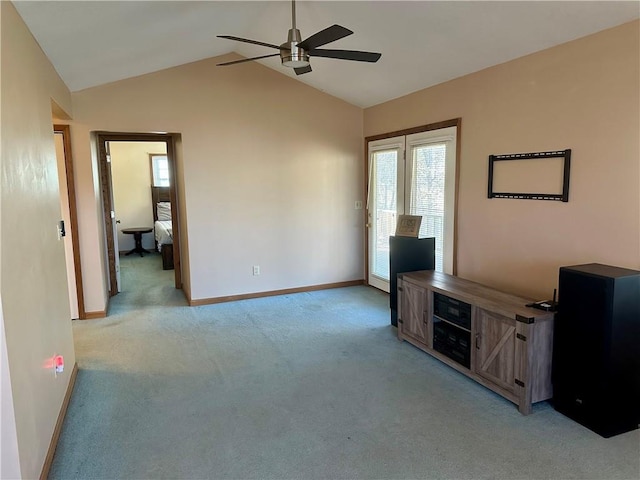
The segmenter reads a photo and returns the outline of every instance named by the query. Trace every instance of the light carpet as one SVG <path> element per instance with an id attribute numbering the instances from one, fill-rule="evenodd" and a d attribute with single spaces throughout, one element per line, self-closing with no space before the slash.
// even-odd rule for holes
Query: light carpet
<path id="1" fill-rule="evenodd" d="M 173 285 L 173 271 L 161 271 L 159 256 L 124 258 L 121 266 L 125 291 L 112 299 L 108 319 L 73 322 L 75 345 L 80 370 L 50 474 L 51 479 L 525 479 L 640 479 L 640 436 L 637 430 L 607 440 L 556 412 L 546 401 L 535 405 L 533 415 L 521 416 L 514 405 L 405 342 L 397 341 L 395 329 L 389 325 L 388 296 L 372 288 L 361 286 L 248 300 L 190 308 Z"/>

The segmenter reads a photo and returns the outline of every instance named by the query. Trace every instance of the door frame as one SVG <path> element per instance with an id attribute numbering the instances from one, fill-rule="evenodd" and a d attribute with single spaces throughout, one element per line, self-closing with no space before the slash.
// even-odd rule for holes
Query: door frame
<path id="1" fill-rule="evenodd" d="M 459 186 L 461 143 L 461 117 L 448 120 L 429 124 L 397 131 L 365 137 L 364 142 L 365 151 L 364 162 L 364 184 L 365 198 L 369 198 L 369 175 L 370 161 L 369 142 L 390 138 L 409 135 L 419 133 L 451 127 L 456 127 L 456 150 L 455 199 L 455 206 L 454 213 L 455 217 L 453 237 L 453 259 L 452 274 L 457 275 L 457 234 L 459 195 Z M 364 236 L 364 243 L 365 247 L 364 256 L 365 271 L 364 280 L 364 285 L 369 285 L 368 279 L 369 275 L 369 224 L 367 214 L 367 209 L 363 209 L 365 229 Z"/>
<path id="2" fill-rule="evenodd" d="M 71 238 L 75 276 L 76 292 L 78 311 L 78 318 L 82 320 L 86 318 L 86 314 L 84 302 L 84 293 L 82 277 L 81 263 L 76 196 L 73 165 L 73 159 L 71 145 L 71 141 L 70 126 L 65 124 L 53 124 L 53 130 L 54 134 L 61 134 L 63 139 L 65 172 L 67 187 L 67 192 L 69 207 Z M 62 196 L 65 192 L 60 192 Z"/>
<path id="3" fill-rule="evenodd" d="M 162 142 L 166 144 L 167 157 L 169 166 L 170 182 L 169 191 L 170 191 L 173 237 L 174 279 L 176 289 L 182 289 L 182 283 L 180 245 L 180 224 L 176 178 L 175 145 L 176 134 L 103 132 L 105 131 L 96 132 L 98 152 L 99 178 L 101 189 L 106 241 L 109 278 L 109 296 L 117 295 L 117 275 L 115 263 L 115 248 L 113 234 L 113 222 L 116 220 L 111 217 L 113 194 L 111 171 L 107 156 L 107 142 Z"/>

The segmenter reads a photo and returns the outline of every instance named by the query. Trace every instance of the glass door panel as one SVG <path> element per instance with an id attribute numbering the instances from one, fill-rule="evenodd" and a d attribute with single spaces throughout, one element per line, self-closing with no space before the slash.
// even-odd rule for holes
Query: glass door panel
<path id="1" fill-rule="evenodd" d="M 410 194 L 410 209 L 409 214 L 422 216 L 422 220 L 419 237 L 435 237 L 436 250 L 435 255 L 435 269 L 443 272 L 443 242 L 445 205 L 445 172 L 446 144 L 440 144 L 432 144 L 412 146 L 411 151 L 412 164 Z"/>
<path id="2" fill-rule="evenodd" d="M 395 233 L 398 206 L 399 190 L 398 186 L 400 149 L 396 147 L 372 152 L 370 159 L 370 193 L 368 209 L 369 223 L 369 284 L 388 292 L 389 288 L 389 236 Z"/>
<path id="3" fill-rule="evenodd" d="M 435 237 L 435 270 L 454 274 L 455 203 L 456 181 L 456 146 L 457 130 L 454 126 L 410 135 L 406 137 L 409 165 L 406 178 L 407 208 L 409 214 L 422 216 L 422 220 L 419 237 Z"/>

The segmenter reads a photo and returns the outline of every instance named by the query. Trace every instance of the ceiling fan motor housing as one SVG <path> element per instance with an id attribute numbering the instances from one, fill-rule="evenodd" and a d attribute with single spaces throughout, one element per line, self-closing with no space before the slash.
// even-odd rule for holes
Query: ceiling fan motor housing
<path id="1" fill-rule="evenodd" d="M 304 67 L 310 65 L 308 53 L 303 49 L 298 47 L 297 44 L 301 42 L 300 30 L 293 28 L 295 29 L 289 29 L 287 42 L 280 45 L 280 51 L 281 61 L 284 66 L 295 68 Z"/>

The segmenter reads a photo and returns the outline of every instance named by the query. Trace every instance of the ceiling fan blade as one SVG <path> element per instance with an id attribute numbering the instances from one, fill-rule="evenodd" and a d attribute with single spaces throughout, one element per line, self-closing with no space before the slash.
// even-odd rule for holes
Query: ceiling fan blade
<path id="1" fill-rule="evenodd" d="M 340 39 L 353 34 L 352 31 L 339 25 L 334 25 L 320 31 L 308 38 L 297 44 L 297 46 L 307 51 L 315 49 L 315 48 Z"/>
<path id="2" fill-rule="evenodd" d="M 309 64 L 308 66 L 296 68 L 294 68 L 296 75 L 299 75 L 311 72 L 312 70 L 311 66 Z"/>
<path id="3" fill-rule="evenodd" d="M 280 49 L 281 47 L 276 45 L 258 41 L 239 37 L 223 35 L 218 35 L 217 37 L 231 40 L 258 45 L 264 46 L 277 49 Z"/>
<path id="4" fill-rule="evenodd" d="M 237 64 L 261 59 L 266 58 L 272 57 L 281 55 L 278 53 L 274 54 L 273 54 L 255 57 L 242 59 L 240 60 L 232 61 L 218 64 L 215 66 L 225 66 Z"/>
<path id="5" fill-rule="evenodd" d="M 347 60 L 376 63 L 380 58 L 382 53 L 366 52 L 362 51 L 346 50 L 318 49 L 313 49 L 308 52 L 310 56 L 330 58 Z"/>

